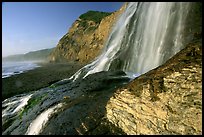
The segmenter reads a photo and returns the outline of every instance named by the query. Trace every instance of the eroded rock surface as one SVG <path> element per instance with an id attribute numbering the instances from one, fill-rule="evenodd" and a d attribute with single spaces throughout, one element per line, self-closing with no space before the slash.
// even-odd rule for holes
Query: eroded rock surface
<path id="1" fill-rule="evenodd" d="M 129 77 L 125 77 L 125 73 L 121 71 L 109 72 L 111 71 L 105 71 L 93 74 L 88 76 L 84 79 L 78 79 L 74 82 L 70 82 L 58 84 L 53 84 L 52 86 L 38 90 L 27 95 L 19 95 L 5 100 L 2 104 L 3 109 L 2 110 L 2 135 L 15 135 L 30 134 L 63 135 L 100 134 L 125 134 L 121 129 L 116 127 L 111 123 L 104 118 L 106 111 L 105 106 L 115 90 L 117 88 L 122 86 L 130 81 Z M 25 103 L 25 107 L 19 108 L 19 111 L 15 111 L 20 105 L 15 103 L 14 101 L 19 101 L 18 96 L 21 101 L 21 97 L 26 98 L 23 96 L 28 96 L 30 97 L 27 103 Z M 48 111 L 48 116 L 43 114 Z M 52 114 L 52 108 L 55 108 Z M 13 105 L 9 105 L 12 103 Z M 42 124 L 38 123 L 42 122 Z"/>
<path id="2" fill-rule="evenodd" d="M 107 113 L 107 119 L 116 126 L 122 129 L 126 133 L 130 135 L 135 134 L 202 134 L 202 49 L 201 42 L 196 42 L 198 43 L 189 44 L 185 49 L 181 51 L 163 65 L 147 73 L 142 75 L 134 80 L 126 86 L 117 90 L 111 98 L 106 107 Z"/>
<path id="3" fill-rule="evenodd" d="M 85 63 L 85 64 L 89 62 L 99 55 L 112 28 L 120 14 L 123 12 L 126 7 L 125 3 L 118 11 L 114 12 L 110 15 L 105 17 L 99 23 L 91 20 L 85 20 L 78 18 L 72 25 L 68 32 L 62 37 L 57 45 L 57 46 L 49 56 L 49 60 L 54 62 L 67 61 L 77 61 L 81 63 Z"/>
<path id="4" fill-rule="evenodd" d="M 63 105 L 53 114 L 49 118 L 48 122 L 44 125 L 42 129 L 38 134 L 73 135 L 89 134 L 93 135 L 112 134 L 116 135 L 125 134 L 131 135 L 134 134 L 202 134 L 202 49 L 201 42 L 195 42 L 188 46 L 163 65 L 139 77 L 128 83 L 130 79 L 124 77 L 125 73 L 121 71 L 111 72 L 101 72 L 87 76 L 85 79 L 79 79 L 75 82 L 59 83 L 32 93 L 32 96 L 25 107 L 15 114 L 12 113 L 2 118 L 2 134 L 17 135 L 27 133 L 31 123 L 43 112 L 59 104 Z M 4 106 L 2 112 L 8 107 Z"/>

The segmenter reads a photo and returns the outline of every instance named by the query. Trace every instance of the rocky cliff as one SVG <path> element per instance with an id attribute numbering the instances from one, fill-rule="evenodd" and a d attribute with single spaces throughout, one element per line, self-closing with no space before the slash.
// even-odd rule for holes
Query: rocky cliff
<path id="1" fill-rule="evenodd" d="M 31 122 L 40 114 L 52 106 L 61 103 L 65 104 L 59 112 L 53 115 L 40 134 L 71 134 L 75 135 L 88 134 L 114 134 L 118 135 L 123 134 L 133 135 L 148 134 L 158 135 L 169 134 L 183 134 L 202 134 L 202 43 L 201 6 L 198 5 L 194 13 L 198 11 L 199 16 L 193 16 L 196 14 L 191 14 L 192 19 L 187 23 L 195 30 L 190 29 L 185 31 L 191 42 L 184 45 L 186 47 L 162 65 L 142 75 L 128 83 L 130 79 L 121 79 L 121 76 L 125 76 L 124 72 L 114 72 L 108 71 L 90 75 L 84 79 L 80 79 L 74 82 L 66 81 L 66 83 L 56 83 L 47 88 L 42 89 L 35 93 L 23 111 L 17 116 L 15 121 L 10 121 L 2 120 L 4 129 L 2 134 L 25 134 Z M 108 34 L 108 26 L 102 25 L 103 21 L 111 17 L 114 13 L 102 20 L 97 28 L 91 33 L 78 29 L 83 21 L 81 18 L 77 20 L 69 31 L 60 41 L 56 49 L 52 54 L 51 58 L 53 61 L 68 60 L 77 60 L 81 62 L 87 62 L 94 58 L 102 47 L 102 42 Z M 89 22 L 89 26 L 95 26 L 96 24 L 87 20 L 85 24 Z M 190 24 L 196 22 L 193 27 Z M 98 43 L 101 39 L 101 47 Z M 93 48 L 94 44 L 98 45 Z M 9 115 L 7 117 L 13 117 Z"/>
<path id="2" fill-rule="evenodd" d="M 72 25 L 67 34 L 66 34 L 62 37 L 57 45 L 56 49 L 50 54 L 49 58 L 51 62 L 70 61 L 78 61 L 81 63 L 87 63 L 94 59 L 97 55 L 98 56 L 107 38 L 110 31 L 118 16 L 122 13 L 126 6 L 126 4 L 124 4 L 118 11 L 111 13 L 98 12 L 90 11 L 86 13 L 81 15 Z M 94 16 L 101 16 L 101 19 L 95 21 Z"/>
<path id="3" fill-rule="evenodd" d="M 117 131 L 116 135 L 121 133 L 130 135 L 137 134 L 191 134 L 202 134 L 202 44 L 201 31 L 202 27 L 201 22 L 202 17 L 200 12 L 203 4 L 194 4 L 195 8 L 191 9 L 195 11 L 190 11 L 189 20 L 185 23 L 192 29 L 185 30 L 185 36 L 190 40 L 195 39 L 181 51 L 163 65 L 135 79 L 130 83 L 123 87 L 118 89 L 117 90 L 105 106 L 106 110 L 105 115 L 102 119 L 105 119 L 109 126 L 108 129 L 115 127 L 122 130 L 120 133 Z M 67 57 L 67 59 L 78 60 L 81 62 L 88 62 L 98 55 L 110 30 L 110 23 L 112 26 L 113 15 L 120 12 L 116 12 L 104 18 L 94 32 L 85 40 L 86 35 L 83 36 L 83 43 L 87 48 L 82 48 L 71 58 Z M 85 123 L 83 128 L 80 130 L 88 131 L 91 135 L 95 129 L 103 131 L 104 126 L 102 122 L 94 129 L 89 129 L 89 125 Z M 77 27 L 72 27 L 68 34 L 73 31 Z M 80 20 L 75 22 L 73 26 L 76 25 Z M 69 55 L 75 54 L 68 51 Z M 111 23 L 107 22 L 109 18 Z"/>
<path id="4" fill-rule="evenodd" d="M 117 90 L 113 97 L 112 96 L 106 106 L 107 115 L 106 115 L 108 120 L 117 127 L 121 128 L 125 133 L 130 135 L 135 134 L 202 134 L 202 42 L 200 41 L 189 44 L 185 49 L 181 51 L 163 65 L 137 78 L 130 83 L 126 86 Z"/>
<path id="5" fill-rule="evenodd" d="M 125 133 L 130 135 L 135 134 L 139 135 L 142 134 L 180 134 L 184 135 L 187 134 L 202 135 L 202 22 L 202 13 L 202 3 L 193 3 L 193 7 L 189 14 L 189 19 L 186 23 L 189 29 L 185 31 L 186 36 L 192 41 L 186 45 L 188 45 L 164 64 L 142 75 L 134 80 L 126 86 L 117 90 L 107 103 L 106 108 L 106 118 L 113 124 L 124 131 Z"/>
<path id="6" fill-rule="evenodd" d="M 28 130 L 32 133 L 50 135 L 60 135 L 64 134 L 69 135 L 101 135 L 112 134 L 117 135 L 126 134 L 130 135 L 135 134 L 187 134 L 202 134 L 202 45 L 201 41 L 194 41 L 168 61 L 163 65 L 135 79 L 129 83 L 129 79 L 122 77 L 126 73 L 119 71 L 113 72 L 109 71 L 105 71 L 89 75 L 84 79 L 80 79 L 74 82 L 61 83 L 57 83 L 47 88 L 41 89 L 34 93 L 25 108 L 17 113 L 10 113 L 2 118 L 2 135 L 15 135 L 26 134 Z M 54 106 L 61 103 L 64 105 L 59 109 L 55 113 L 49 116 L 49 121 L 44 125 L 40 125 L 44 118 L 37 122 L 33 121 L 39 116 L 48 111 Z M 2 104 L 4 115 L 5 111 L 12 112 L 13 109 L 8 107 L 5 102 L 10 103 L 14 100 L 12 98 L 7 100 Z M 35 123 L 36 127 L 30 130 L 28 126 L 35 122 Z M 43 127 L 42 131 L 35 130 L 42 126 Z"/>

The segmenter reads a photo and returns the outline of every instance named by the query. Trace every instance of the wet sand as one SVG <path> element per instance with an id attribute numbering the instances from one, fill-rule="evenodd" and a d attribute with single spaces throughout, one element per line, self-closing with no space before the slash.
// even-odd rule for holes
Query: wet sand
<path id="1" fill-rule="evenodd" d="M 10 97 L 16 95 L 28 92 L 37 90 L 41 88 L 46 87 L 58 81 L 63 79 L 68 78 L 72 75 L 79 69 L 83 66 L 83 65 L 75 63 L 38 63 L 41 67 L 31 70 L 21 74 L 14 75 L 10 77 L 2 79 L 2 101 L 5 99 Z"/>

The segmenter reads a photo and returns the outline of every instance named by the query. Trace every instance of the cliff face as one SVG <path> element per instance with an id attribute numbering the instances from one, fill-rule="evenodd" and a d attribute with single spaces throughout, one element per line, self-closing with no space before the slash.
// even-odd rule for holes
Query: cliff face
<path id="1" fill-rule="evenodd" d="M 137 78 L 130 83 L 126 86 L 117 90 L 113 97 L 109 101 L 106 106 L 106 110 L 107 112 L 106 116 L 109 121 L 116 126 L 122 129 L 125 133 L 130 134 L 202 134 L 202 44 L 201 42 L 202 41 L 190 44 L 184 49 L 163 65 Z"/>
<path id="2" fill-rule="evenodd" d="M 24 134 L 32 121 L 42 112 L 57 103 L 65 103 L 66 105 L 50 118 L 49 122 L 40 134 L 72 134 L 76 135 L 87 134 L 117 134 L 115 135 L 126 134 L 130 135 L 141 134 L 202 134 L 202 52 L 201 11 L 198 6 L 191 14 L 192 19 L 187 24 L 193 29 L 187 29 L 185 32 L 191 41 L 187 46 L 164 64 L 146 73 L 135 79 L 126 85 L 121 85 L 121 83 L 127 82 L 127 79 L 121 79 L 117 76 L 123 76 L 124 72 L 100 72 L 74 82 L 66 81 L 68 83 L 63 83 L 54 84 L 48 88 L 42 89 L 34 94 L 26 107 L 26 114 L 24 109 L 21 114 L 14 117 L 18 119 L 13 122 L 2 120 L 4 129 L 2 134 Z M 93 21 L 80 19 L 77 20 L 69 31 L 60 41 L 51 57 L 52 61 L 78 61 L 84 63 L 88 62 L 98 55 L 111 29 L 110 24 L 114 23 L 116 15 L 123 11 L 121 10 L 110 15 L 104 18 L 99 24 Z M 198 15 L 194 16 L 197 11 Z M 37 99 L 37 103 L 33 104 Z M 8 117 L 14 118 L 9 115 Z M 117 87 L 120 84 L 120 88 Z"/>
<path id="3" fill-rule="evenodd" d="M 89 19 L 80 18 L 81 16 L 74 22 L 68 33 L 63 36 L 60 40 L 57 46 L 53 52 L 51 53 L 49 57 L 50 61 L 56 62 L 61 61 L 78 61 L 81 63 L 87 63 L 92 60 L 97 56 L 98 56 L 110 32 L 112 27 L 116 20 L 118 16 L 122 13 L 126 6 L 126 4 L 123 4 L 125 5 L 121 7 L 121 9 L 105 17 L 99 22 L 94 21 L 88 18 Z M 100 14 L 97 12 L 95 12 L 95 14 Z"/>
<path id="4" fill-rule="evenodd" d="M 34 93 L 26 106 L 17 115 L 10 113 L 2 118 L 2 135 L 21 135 L 26 133 L 30 126 L 29 126 L 37 117 L 54 106 L 59 103 L 65 104 L 49 117 L 49 121 L 43 126 L 42 135 L 60 135 L 64 134 L 71 135 L 100 135 L 111 134 L 115 135 L 128 134 L 202 134 L 202 50 L 201 41 L 195 41 L 191 44 L 190 44 L 184 49 L 163 65 L 137 78 L 125 86 L 122 84 L 129 82 L 129 79 L 122 77 L 126 74 L 121 71 L 117 71 L 113 72 L 109 71 L 104 71 L 87 76 L 85 79 L 80 79 L 73 82 L 59 83 L 43 89 L 41 89 Z M 2 113 L 7 109 L 4 103 Z M 11 100 L 7 100 L 8 104 L 12 102 Z M 8 112 L 15 109 L 8 109 Z"/>
<path id="5" fill-rule="evenodd" d="M 132 82 L 121 88 L 117 89 L 106 105 L 106 110 L 104 119 L 106 119 L 110 127 L 116 127 L 126 134 L 202 134 L 202 43 L 201 37 L 202 33 L 201 31 L 202 27 L 201 22 L 201 10 L 202 4 L 194 4 L 191 12 L 190 13 L 188 22 L 185 23 L 190 26 L 184 32 L 188 43 L 194 36 L 196 40 L 189 44 L 181 51 L 161 66 L 142 75 L 132 81 Z M 77 20 L 73 25 L 66 37 L 76 40 L 80 46 L 75 53 L 76 48 L 71 48 L 74 44 L 67 46 L 70 49 L 67 49 L 66 56 L 61 52 L 63 56 L 67 60 L 78 60 L 84 63 L 88 62 L 99 54 L 108 35 L 115 20 L 115 17 L 119 15 L 123 11 L 122 7 L 121 10 L 110 15 L 104 18 L 98 26 L 90 21 L 90 25 L 96 26 L 96 29 L 92 33 L 76 29 L 80 25 L 82 20 Z M 81 130 L 90 132 L 92 134 L 93 129 L 89 129 L 89 123 L 87 120 Z M 62 47 L 66 45 L 59 42 L 56 50 L 63 51 Z M 105 128 L 100 123 L 97 128 L 101 131 Z M 56 56 L 52 56 L 54 60 L 58 60 L 57 54 Z M 75 35 L 75 28 L 77 33 L 79 35 Z M 100 121 L 100 117 L 95 119 Z M 85 34 L 83 36 L 79 33 Z M 96 131 L 98 135 L 100 132 Z M 98 116 L 99 112 L 95 115 Z"/>
<path id="6" fill-rule="evenodd" d="M 121 129 L 127 134 L 184 134 L 202 134 L 202 22 L 202 9 L 202 3 L 193 3 L 193 7 L 189 14 L 189 18 L 186 23 L 189 29 L 186 29 L 184 33 L 187 38 L 185 45 L 188 45 L 164 64 L 140 76 L 124 87 L 117 90 L 107 103 L 106 108 L 106 118 L 117 127 Z M 191 43 L 186 44 L 190 39 Z"/>

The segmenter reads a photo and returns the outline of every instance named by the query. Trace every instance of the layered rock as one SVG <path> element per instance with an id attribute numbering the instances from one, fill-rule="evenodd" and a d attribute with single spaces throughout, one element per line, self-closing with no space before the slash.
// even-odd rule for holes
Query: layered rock
<path id="1" fill-rule="evenodd" d="M 104 17 L 100 22 L 96 22 L 92 20 L 86 20 L 78 18 L 73 24 L 71 28 L 69 29 L 68 33 L 63 36 L 60 40 L 55 50 L 51 53 L 49 57 L 50 61 L 58 62 L 61 61 L 78 61 L 81 63 L 87 63 L 92 60 L 97 56 L 98 56 L 110 32 L 113 25 L 116 21 L 118 17 L 124 10 L 126 6 L 126 4 L 124 4 L 118 11 L 114 12 L 108 16 Z M 98 12 L 95 13 L 98 14 Z"/>
<path id="2" fill-rule="evenodd" d="M 196 38 L 201 38 L 201 34 L 197 33 L 190 33 L 197 39 L 177 54 L 163 65 L 142 75 L 123 87 L 118 89 L 114 92 L 118 85 L 129 80 L 125 79 L 121 80 L 114 77 L 123 75 L 122 72 L 113 73 L 111 72 L 99 72 L 98 74 L 90 75 L 85 79 L 81 79 L 75 82 L 57 84 L 48 88 L 43 89 L 36 93 L 25 108 L 26 112 L 23 109 L 18 119 L 12 123 L 11 121 L 5 122 L 3 134 L 24 134 L 29 125 L 36 116 L 54 104 L 59 103 L 65 103 L 65 107 L 52 116 L 44 129 L 40 134 L 131 134 L 202 134 L 202 57 L 202 51 L 201 40 Z M 86 21 L 79 19 L 75 22 L 69 32 L 60 41 L 56 49 L 52 54 L 51 59 L 54 61 L 62 61 L 60 60 L 72 61 L 77 60 L 84 63 L 93 59 L 100 51 L 111 28 L 107 20 L 114 21 L 112 18 L 113 14 L 101 20 L 100 25 L 92 21 Z M 189 34 L 190 30 L 186 30 L 186 34 Z M 87 24 L 88 28 L 84 27 L 83 24 Z M 36 102 L 34 107 L 32 101 Z M 111 86 L 110 90 L 107 86 Z"/>
<path id="3" fill-rule="evenodd" d="M 116 126 L 122 129 L 125 133 L 130 134 L 202 134 L 202 50 L 201 41 L 190 44 L 184 49 L 177 54 L 163 65 L 137 78 L 130 83 L 126 86 L 117 90 L 113 97 L 111 98 L 106 106 L 106 110 L 107 112 L 106 116 L 109 121 Z"/>
<path id="4" fill-rule="evenodd" d="M 58 104 L 64 104 L 63 107 L 50 116 L 49 120 L 45 125 L 39 134 L 54 134 L 59 135 L 65 134 L 69 135 L 94 134 L 100 135 L 109 134 L 119 135 L 124 134 L 202 134 L 202 63 L 202 50 L 201 41 L 191 43 L 183 50 L 177 54 L 163 65 L 135 79 L 129 83 L 129 79 L 125 77 L 125 73 L 121 71 L 112 72 L 108 71 L 99 72 L 88 76 L 84 79 L 79 79 L 74 82 L 60 83 L 56 83 L 49 87 L 34 92 L 26 107 L 16 114 L 10 114 L 3 117 L 2 122 L 2 135 L 9 135 L 26 134 L 29 126 L 41 113 Z M 4 103 L 2 112 L 8 109 Z M 11 103 L 8 99 L 6 101 Z"/>

